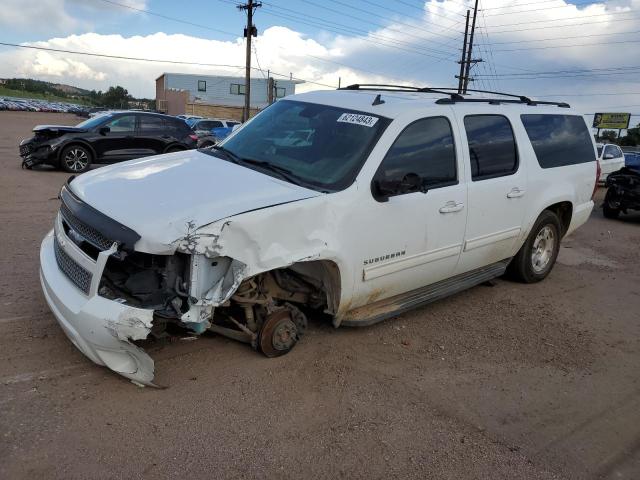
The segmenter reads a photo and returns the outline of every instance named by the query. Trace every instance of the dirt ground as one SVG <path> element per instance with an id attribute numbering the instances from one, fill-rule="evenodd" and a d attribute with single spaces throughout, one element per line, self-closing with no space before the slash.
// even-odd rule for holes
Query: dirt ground
<path id="1" fill-rule="evenodd" d="M 0 479 L 153 478 L 251 478 L 590 479 L 640 479 L 640 214 L 630 215 L 616 221 L 606 220 L 597 208 L 586 225 L 564 241 L 557 265 L 546 282 L 528 286 L 497 279 L 495 286 L 481 286 L 367 329 L 337 329 L 313 320 L 308 333 L 291 354 L 268 360 L 244 345 L 216 336 L 158 346 L 150 352 L 156 361 L 157 381 L 168 389 L 140 388 L 85 358 L 65 336 L 45 304 L 38 278 L 38 248 L 59 206 L 57 193 L 67 174 L 49 169 L 21 171 L 16 145 L 36 123 L 78 123 L 72 115 L 0 112 L 0 243 L 4 252 L 0 260 Z"/>

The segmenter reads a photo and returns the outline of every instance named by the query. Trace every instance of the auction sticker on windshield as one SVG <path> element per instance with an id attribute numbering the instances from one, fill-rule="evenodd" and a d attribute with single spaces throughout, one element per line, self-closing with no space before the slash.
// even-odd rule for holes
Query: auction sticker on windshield
<path id="1" fill-rule="evenodd" d="M 337 120 L 337 122 L 341 122 L 355 124 L 364 126 L 369 127 L 373 127 L 379 119 L 377 117 L 359 114 L 347 113 L 343 113 Z"/>

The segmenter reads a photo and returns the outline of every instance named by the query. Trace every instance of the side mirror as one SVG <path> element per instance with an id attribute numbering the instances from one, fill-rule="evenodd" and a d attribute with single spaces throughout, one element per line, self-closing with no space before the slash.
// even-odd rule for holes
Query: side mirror
<path id="1" fill-rule="evenodd" d="M 110 132 L 110 127 L 106 126 L 104 126 L 99 129 L 99 134 L 101 135 L 105 135 Z"/>
<path id="2" fill-rule="evenodd" d="M 427 193 L 427 189 L 423 186 L 423 179 L 418 175 L 414 173 L 408 173 L 400 180 L 387 180 L 373 179 L 371 187 L 373 197 L 380 202 L 386 202 L 392 196 L 415 192 Z"/>
<path id="3" fill-rule="evenodd" d="M 611 159 L 615 158 L 613 154 L 607 153 L 603 156 L 603 159 L 608 160 L 606 159 Z"/>

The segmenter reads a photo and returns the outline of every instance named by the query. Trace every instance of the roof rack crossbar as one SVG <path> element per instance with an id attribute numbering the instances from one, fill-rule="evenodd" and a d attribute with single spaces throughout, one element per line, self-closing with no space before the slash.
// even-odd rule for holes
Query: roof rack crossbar
<path id="1" fill-rule="evenodd" d="M 569 104 L 565 102 L 543 101 L 534 100 L 526 96 L 501 92 L 472 89 L 468 89 L 467 92 L 480 93 L 509 97 L 509 99 L 489 98 L 467 98 L 457 92 L 458 88 L 446 87 L 420 87 L 386 84 L 354 84 L 344 87 L 338 89 L 340 90 L 364 90 L 389 91 L 444 94 L 450 97 L 437 100 L 436 103 L 441 104 L 449 104 L 458 102 L 485 103 L 497 104 L 502 103 L 524 103 L 531 106 L 542 105 L 554 105 L 563 108 L 570 108 Z M 512 98 L 518 100 L 511 100 Z"/>
<path id="2" fill-rule="evenodd" d="M 357 90 L 376 91 L 405 92 L 428 93 L 433 93 L 447 95 L 454 99 L 461 100 L 464 98 L 456 92 L 455 93 L 444 91 L 446 89 L 436 89 L 428 87 L 417 87 L 400 85 L 384 84 L 353 84 L 348 86 L 339 88 L 339 90 Z"/>

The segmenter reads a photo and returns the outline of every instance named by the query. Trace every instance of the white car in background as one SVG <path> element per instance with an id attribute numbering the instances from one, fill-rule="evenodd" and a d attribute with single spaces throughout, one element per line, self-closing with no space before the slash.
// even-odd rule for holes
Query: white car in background
<path id="1" fill-rule="evenodd" d="M 611 144 L 603 144 L 599 143 L 596 144 L 598 156 L 598 160 L 601 168 L 601 173 L 599 179 L 600 182 L 604 182 L 609 174 L 618 170 L 625 166 L 625 157 L 619 146 Z"/>

